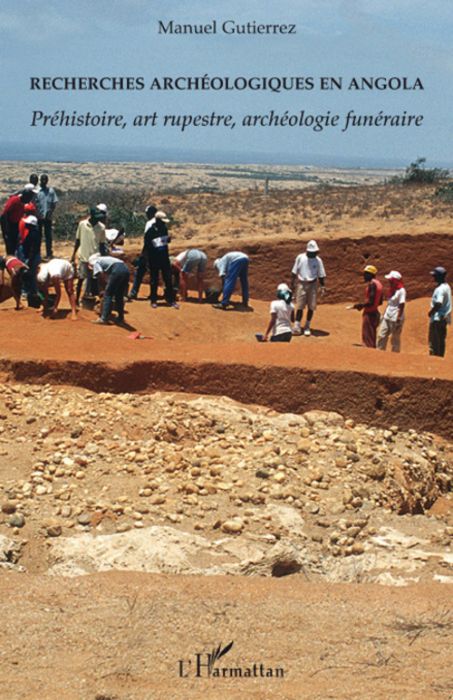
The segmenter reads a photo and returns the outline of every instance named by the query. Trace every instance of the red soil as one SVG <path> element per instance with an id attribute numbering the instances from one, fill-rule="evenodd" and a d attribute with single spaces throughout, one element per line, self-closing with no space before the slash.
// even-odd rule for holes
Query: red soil
<path id="1" fill-rule="evenodd" d="M 313 337 L 296 337 L 289 345 L 256 343 L 254 332 L 264 332 L 268 318 L 268 303 L 253 300 L 254 312 L 221 311 L 189 301 L 178 310 L 164 307 L 153 310 L 145 300 L 127 305 L 129 330 L 114 326 L 93 326 L 90 322 L 95 316 L 94 312 L 82 310 L 76 323 L 65 317 L 55 320 L 43 319 L 37 310 L 14 311 L 12 301 L 5 302 L 0 311 L 4 324 L 0 365 L 5 377 L 16 380 L 80 385 L 100 391 L 140 391 L 167 390 L 226 395 L 245 402 L 268 405 L 279 410 L 298 412 L 312 409 L 336 410 L 356 420 L 385 425 L 398 424 L 401 428 L 416 427 L 451 437 L 453 352 L 444 359 L 428 356 L 426 344 L 428 299 L 418 299 L 408 304 L 406 325 L 403 331 L 403 352 L 399 355 L 360 347 L 360 314 L 341 305 L 321 304 L 316 312 Z M 134 328 L 147 338 L 133 341 L 127 337 Z"/>

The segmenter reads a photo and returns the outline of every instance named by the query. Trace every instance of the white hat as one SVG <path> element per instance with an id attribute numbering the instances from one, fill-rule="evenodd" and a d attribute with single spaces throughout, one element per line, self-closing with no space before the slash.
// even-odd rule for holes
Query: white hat
<path id="1" fill-rule="evenodd" d="M 96 208 L 102 212 L 104 212 L 106 215 L 108 210 L 106 203 L 101 203 L 96 205 Z"/>
<path id="2" fill-rule="evenodd" d="M 37 226 L 38 224 L 38 222 L 37 217 L 36 217 L 32 215 L 28 215 L 24 220 L 27 225 L 33 226 Z"/>
<path id="3" fill-rule="evenodd" d="M 155 214 L 155 219 L 159 219 L 166 223 L 169 223 L 170 220 L 168 218 L 165 212 L 161 211 L 157 211 Z"/>
<path id="4" fill-rule="evenodd" d="M 110 228 L 112 229 L 106 229 L 105 233 L 107 241 L 111 242 L 115 241 L 119 234 L 119 230 L 114 228 Z"/>
<path id="5" fill-rule="evenodd" d="M 48 267 L 46 263 L 42 263 L 41 265 L 40 263 L 39 270 L 37 276 L 37 280 L 39 284 L 43 284 L 47 281 L 49 274 L 49 272 Z"/>
<path id="6" fill-rule="evenodd" d="M 311 239 L 307 244 L 306 249 L 307 252 L 318 252 L 319 250 L 319 248 L 315 240 Z"/>
<path id="7" fill-rule="evenodd" d="M 393 270 L 386 275 L 385 274 L 385 279 L 391 279 L 400 280 L 402 279 L 402 275 L 397 271 Z"/>
<path id="8" fill-rule="evenodd" d="M 100 253 L 95 253 L 89 257 L 88 262 L 89 265 L 93 266 L 100 257 Z"/>
<path id="9" fill-rule="evenodd" d="M 286 283 L 280 283 L 277 288 L 277 292 L 282 292 L 284 293 L 291 292 L 290 288 L 289 287 Z"/>
<path id="10" fill-rule="evenodd" d="M 34 193 L 38 193 L 39 191 L 32 183 L 28 183 L 23 187 L 23 191 L 30 191 Z"/>

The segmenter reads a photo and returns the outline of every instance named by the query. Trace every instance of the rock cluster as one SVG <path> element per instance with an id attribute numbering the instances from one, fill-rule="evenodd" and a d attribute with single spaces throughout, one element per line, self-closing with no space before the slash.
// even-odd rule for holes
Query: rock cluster
<path id="1" fill-rule="evenodd" d="M 3 466 L 0 472 L 0 531 L 28 537 L 56 538 L 78 532 L 106 534 L 165 524 L 209 537 L 255 537 L 271 545 L 288 537 L 310 542 L 319 555 L 338 557 L 363 554 L 367 537 L 374 534 L 370 519 L 374 511 L 385 509 L 401 514 L 426 512 L 439 495 L 450 490 L 452 477 L 452 445 L 431 434 L 373 427 L 347 420 L 337 413 L 313 411 L 301 415 L 277 413 L 260 407 L 247 407 L 226 398 L 200 397 L 195 399 L 160 393 L 149 395 L 94 393 L 80 389 L 50 386 L 6 385 L 0 403 L 0 453 Z M 295 529 L 291 517 L 284 519 L 285 506 L 299 515 L 304 528 Z"/>

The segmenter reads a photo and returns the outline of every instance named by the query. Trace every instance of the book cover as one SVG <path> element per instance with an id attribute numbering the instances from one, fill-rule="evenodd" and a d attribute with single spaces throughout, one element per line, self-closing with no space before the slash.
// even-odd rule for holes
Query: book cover
<path id="1" fill-rule="evenodd" d="M 448 0 L 306 0 L 260 3 L 133 0 L 50 0 L 45 4 L 2 0 L 0 175 L 3 245 L 0 429 L 0 596 L 3 622 L 0 676 L 4 697 L 109 700 L 180 698 L 449 698 L 452 692 L 447 650 L 451 629 L 451 387 L 453 372 L 449 339 L 451 240 L 451 56 L 452 6 Z M 40 260 L 23 245 L 36 223 L 19 225 L 22 192 L 31 179 L 40 239 Z M 82 220 L 104 262 L 94 262 L 77 241 Z M 15 255 L 30 268 L 14 292 Z M 55 195 L 44 211 L 38 201 L 47 183 Z M 106 277 L 102 308 L 92 274 Z"/>

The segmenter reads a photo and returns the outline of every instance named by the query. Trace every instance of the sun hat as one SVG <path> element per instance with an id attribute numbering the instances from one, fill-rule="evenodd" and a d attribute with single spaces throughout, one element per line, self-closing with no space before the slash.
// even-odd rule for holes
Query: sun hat
<path id="1" fill-rule="evenodd" d="M 309 252 L 317 252 L 319 251 L 319 247 L 315 240 L 311 239 L 313 240 L 308 241 L 306 248 L 306 251 Z"/>
<path id="2" fill-rule="evenodd" d="M 371 265 L 367 265 L 364 269 L 363 272 L 367 272 L 373 275 L 376 275 L 377 273 L 377 269 L 375 266 Z"/>
<path id="3" fill-rule="evenodd" d="M 169 223 L 170 221 L 165 212 L 164 212 L 160 210 L 155 213 L 155 218 L 160 220 L 166 223 Z"/>
<path id="4" fill-rule="evenodd" d="M 291 292 L 291 290 L 287 284 L 285 283 L 280 283 L 277 288 L 277 292 L 283 292 L 281 293 Z"/>
<path id="5" fill-rule="evenodd" d="M 106 229 L 105 233 L 107 241 L 111 243 L 111 242 L 115 241 L 119 234 L 119 230 L 114 228 L 109 228 L 111 229 Z"/>
<path id="6" fill-rule="evenodd" d="M 429 273 L 434 276 L 436 275 L 443 276 L 444 276 L 448 273 L 447 272 L 445 268 L 441 266 L 439 266 L 435 268 Z"/>
<path id="7" fill-rule="evenodd" d="M 39 189 L 35 187 L 32 183 L 27 183 L 23 188 L 23 192 L 29 192 L 38 193 L 39 191 Z"/>
<path id="8" fill-rule="evenodd" d="M 106 214 L 107 214 L 108 210 L 107 205 L 104 203 L 99 203 L 101 204 L 97 204 L 96 208 L 102 212 Z"/>
<path id="9" fill-rule="evenodd" d="M 36 217 L 37 216 L 29 215 L 24 220 L 26 225 L 29 226 L 36 226 L 38 225 L 38 221 Z"/>
<path id="10" fill-rule="evenodd" d="M 397 271 L 393 270 L 383 277 L 385 277 L 385 279 L 392 280 L 390 279 L 400 280 L 402 279 L 402 275 Z"/>

